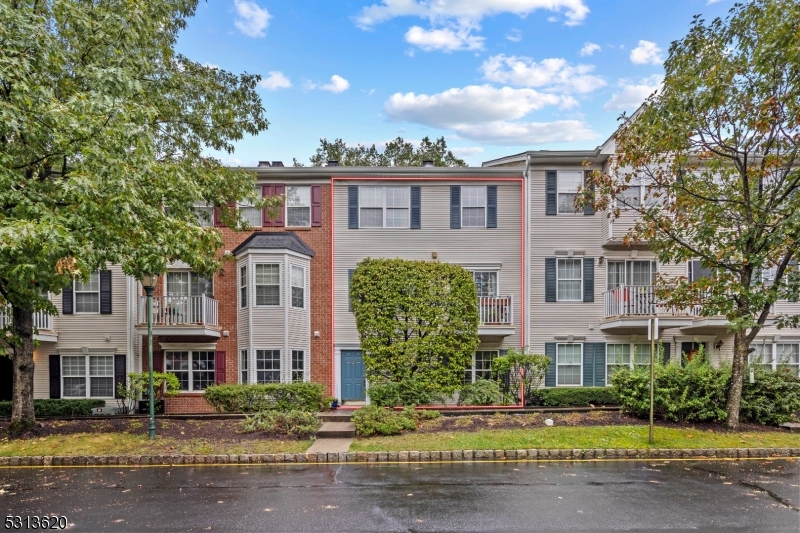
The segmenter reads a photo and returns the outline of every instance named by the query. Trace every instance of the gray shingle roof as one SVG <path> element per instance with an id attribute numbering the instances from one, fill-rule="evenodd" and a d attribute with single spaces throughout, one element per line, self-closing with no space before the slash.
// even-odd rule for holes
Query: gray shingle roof
<path id="1" fill-rule="evenodd" d="M 302 240 L 294 232 L 255 232 L 232 251 L 233 255 L 235 256 L 248 249 L 286 249 L 311 257 L 315 255 L 314 251 Z"/>

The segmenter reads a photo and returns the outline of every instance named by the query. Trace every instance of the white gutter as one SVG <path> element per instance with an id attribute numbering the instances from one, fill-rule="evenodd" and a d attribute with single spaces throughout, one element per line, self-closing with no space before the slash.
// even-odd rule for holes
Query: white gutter
<path id="1" fill-rule="evenodd" d="M 525 243 L 525 254 L 523 258 L 523 270 L 525 277 L 523 301 L 524 322 L 523 326 L 525 334 L 525 342 L 529 347 L 531 344 L 531 279 L 530 273 L 531 243 L 531 186 L 530 163 L 530 155 L 527 155 L 525 161 L 525 170 L 523 174 L 524 185 L 523 190 L 525 197 L 524 205 L 525 207 L 524 219 L 525 223 L 524 233 Z"/>

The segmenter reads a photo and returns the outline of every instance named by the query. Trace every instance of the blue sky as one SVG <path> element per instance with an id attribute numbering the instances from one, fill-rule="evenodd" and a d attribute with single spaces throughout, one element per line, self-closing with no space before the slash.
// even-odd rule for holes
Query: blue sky
<path id="1" fill-rule="evenodd" d="M 449 147 L 471 165 L 530 149 L 592 149 L 614 132 L 620 112 L 634 110 L 647 94 L 658 88 L 670 43 L 684 36 L 695 13 L 709 20 L 726 14 L 734 0 L 675 0 L 671 1 L 589 0 L 211 0 L 201 4 L 179 41 L 178 50 L 193 60 L 230 71 L 256 73 L 263 77 L 259 90 L 271 124 L 268 132 L 239 141 L 234 155 L 218 154 L 226 164 L 254 165 L 258 160 L 281 160 L 288 165 L 294 157 L 306 164 L 323 138 L 378 145 L 399 136 L 416 143 L 425 136 L 446 138 Z"/>

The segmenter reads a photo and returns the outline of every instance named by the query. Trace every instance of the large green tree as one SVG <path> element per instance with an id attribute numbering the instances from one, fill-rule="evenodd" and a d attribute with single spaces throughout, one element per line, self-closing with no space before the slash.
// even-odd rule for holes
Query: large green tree
<path id="1" fill-rule="evenodd" d="M 236 212 L 228 206 L 243 198 L 255 201 L 253 175 L 221 166 L 207 151 L 233 151 L 232 141 L 265 130 L 268 125 L 256 87 L 259 76 L 233 74 L 199 64 L 174 52 L 176 38 L 196 9 L 197 0 L 1 0 L 0 5 L 0 227 L 0 304 L 11 308 L 12 321 L 2 331 L 14 369 L 12 423 L 16 428 L 33 424 L 33 311 L 58 312 L 46 296 L 108 264 L 119 264 L 130 275 L 164 271 L 167 263 L 178 259 L 207 274 L 219 266 L 220 233 L 199 227 L 194 211 L 195 202 L 216 207 L 227 225 L 238 224 Z"/>
<path id="2" fill-rule="evenodd" d="M 422 166 L 424 161 L 432 161 L 434 166 L 441 167 L 465 167 L 469 165 L 463 160 L 458 158 L 448 149 L 444 136 L 432 141 L 427 136 L 422 139 L 417 147 L 400 137 L 387 143 L 383 152 L 379 151 L 374 144 L 369 147 L 359 144 L 355 146 L 348 146 L 343 140 L 338 138 L 331 142 L 326 139 L 320 139 L 320 146 L 310 160 L 312 166 L 323 166 L 329 161 L 337 161 L 340 166 L 393 167 Z M 294 166 L 304 166 L 295 159 Z"/>
<path id="3" fill-rule="evenodd" d="M 727 402 L 727 423 L 730 428 L 738 428 L 743 376 L 751 343 L 769 320 L 780 326 L 798 327 L 797 314 L 777 314 L 775 304 L 780 300 L 797 300 L 800 283 L 796 263 L 800 236 L 800 171 L 797 161 L 800 129 L 800 3 L 793 0 L 758 0 L 745 4 L 736 4 L 725 18 L 709 22 L 696 16 L 686 37 L 671 44 L 662 89 L 648 98 L 641 109 L 621 126 L 616 135 L 617 149 L 608 174 L 595 176 L 598 207 L 608 210 L 612 217 L 620 217 L 620 206 L 637 213 L 640 218 L 626 237 L 627 242 L 646 241 L 662 263 L 674 263 L 698 258 L 711 275 L 691 282 L 684 277 L 658 280 L 658 295 L 669 305 L 683 310 L 699 304 L 703 316 L 724 315 L 734 336 L 732 381 Z M 639 185 L 648 185 L 645 201 L 638 200 Z"/>
<path id="4" fill-rule="evenodd" d="M 477 332 L 478 323 L 477 292 L 472 276 L 460 266 L 445 263 L 396 259 L 367 259 L 359 263 L 351 279 L 350 298 L 361 341 L 367 378 L 374 383 L 398 383 L 409 379 L 423 385 L 429 392 L 437 394 L 452 394 L 461 386 L 465 370 L 471 363 L 473 355 L 479 343 Z"/>

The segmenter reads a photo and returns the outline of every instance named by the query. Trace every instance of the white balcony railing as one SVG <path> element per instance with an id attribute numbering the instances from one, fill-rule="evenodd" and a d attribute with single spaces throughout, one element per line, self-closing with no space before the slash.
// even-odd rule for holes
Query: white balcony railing
<path id="1" fill-rule="evenodd" d="M 513 324 L 513 313 L 512 296 L 485 296 L 479 298 L 479 322 L 483 325 L 506 325 Z"/>
<path id="2" fill-rule="evenodd" d="M 218 326 L 218 301 L 203 295 L 198 296 L 153 296 L 153 326 L 191 325 L 206 326 Z M 139 309 L 139 324 L 147 324 L 147 297 L 141 295 Z"/>
<path id="3" fill-rule="evenodd" d="M 33 313 L 33 326 L 41 331 L 52 331 L 52 316 L 43 311 L 38 311 Z M 0 327 L 4 327 L 12 323 L 12 315 L 10 307 L 7 306 L 0 308 Z"/>
<path id="4" fill-rule="evenodd" d="M 688 309 L 680 309 L 666 305 L 658 300 L 656 296 L 655 286 L 622 286 L 604 292 L 604 318 L 623 316 L 700 316 L 700 306 L 694 306 Z"/>

